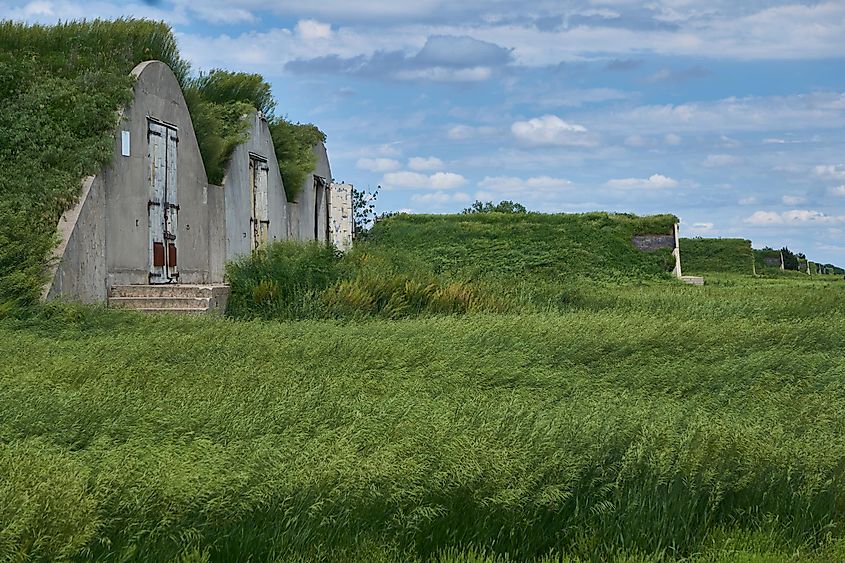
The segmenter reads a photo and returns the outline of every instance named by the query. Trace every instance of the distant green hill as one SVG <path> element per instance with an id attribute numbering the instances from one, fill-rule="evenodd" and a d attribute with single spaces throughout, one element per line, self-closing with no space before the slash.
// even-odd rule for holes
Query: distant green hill
<path id="1" fill-rule="evenodd" d="M 637 250 L 630 240 L 635 234 L 667 234 L 678 219 L 671 214 L 645 217 L 597 212 L 581 214 L 525 214 L 483 213 L 467 215 L 417 215 L 399 214 L 380 221 L 374 227 L 367 243 L 371 248 L 402 253 L 429 264 L 435 272 L 469 277 L 538 275 L 543 277 L 578 276 L 599 279 L 619 278 L 659 277 L 670 271 L 675 264 L 669 249 L 650 253 Z"/>
<path id="2" fill-rule="evenodd" d="M 750 240 L 727 238 L 697 238 L 680 238 L 680 246 L 682 269 L 683 273 L 698 274 L 713 272 L 725 272 L 752 275 L 753 271 L 754 257 Z"/>

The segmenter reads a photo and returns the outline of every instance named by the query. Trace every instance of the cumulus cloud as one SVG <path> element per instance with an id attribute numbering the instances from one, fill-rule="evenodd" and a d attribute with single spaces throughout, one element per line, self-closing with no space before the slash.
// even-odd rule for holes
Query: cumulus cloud
<path id="1" fill-rule="evenodd" d="M 569 123 L 554 115 L 546 115 L 525 121 L 514 122 L 510 128 L 514 136 L 520 141 L 530 145 L 546 145 L 590 147 L 598 144 L 597 139 L 582 125 Z"/>
<path id="2" fill-rule="evenodd" d="M 841 185 L 836 187 L 830 188 L 830 193 L 836 196 L 843 197 L 845 197 L 845 185 Z"/>
<path id="3" fill-rule="evenodd" d="M 442 82 L 476 82 L 490 79 L 497 68 L 507 65 L 511 59 L 511 50 L 492 43 L 478 40 L 468 36 L 431 35 L 416 54 L 410 55 L 401 50 L 378 50 L 349 57 L 334 53 L 316 57 L 292 59 L 285 64 L 286 71 L 302 74 L 321 74 L 326 73 L 406 80 L 420 80 Z M 331 34 L 331 28 L 317 22 L 309 22 L 308 34 Z"/>
<path id="4" fill-rule="evenodd" d="M 604 186 L 616 189 L 663 189 L 674 188 L 678 186 L 679 182 L 673 178 L 658 174 L 654 174 L 647 178 L 636 178 L 614 179 L 608 181 Z"/>
<path id="5" fill-rule="evenodd" d="M 709 231 L 713 229 L 715 223 L 709 222 L 698 222 L 691 225 L 691 230 L 696 231 Z"/>
<path id="6" fill-rule="evenodd" d="M 434 157 L 430 157 L 426 158 L 422 157 L 411 157 L 408 162 L 408 168 L 415 171 L 434 170 L 438 170 L 443 168 L 444 164 L 441 159 Z"/>
<path id="7" fill-rule="evenodd" d="M 462 175 L 450 172 L 438 172 L 432 175 L 428 175 L 416 172 L 404 171 L 392 172 L 383 175 L 382 184 L 386 189 L 425 189 L 444 190 L 457 188 L 466 184 L 466 179 Z"/>
<path id="8" fill-rule="evenodd" d="M 330 39 L 332 35 L 331 25 L 311 19 L 301 20 L 296 24 L 295 31 L 298 36 L 305 40 L 321 40 Z"/>
<path id="9" fill-rule="evenodd" d="M 745 219 L 745 223 L 755 226 L 808 226 L 824 224 L 832 224 L 845 222 L 845 216 L 836 216 L 813 210 L 791 210 L 780 213 L 771 211 L 760 210 Z"/>
<path id="10" fill-rule="evenodd" d="M 752 205 L 757 203 L 758 202 L 758 198 L 754 196 L 750 196 L 739 199 L 738 203 L 741 205 Z"/>
<path id="11" fill-rule="evenodd" d="M 845 180 L 845 165 L 819 165 L 814 167 L 814 173 L 820 178 L 828 180 Z"/>
<path id="12" fill-rule="evenodd" d="M 400 168 L 401 164 L 396 160 L 388 158 L 361 158 L 356 162 L 356 167 L 360 169 L 375 172 L 384 172 L 396 170 Z"/>

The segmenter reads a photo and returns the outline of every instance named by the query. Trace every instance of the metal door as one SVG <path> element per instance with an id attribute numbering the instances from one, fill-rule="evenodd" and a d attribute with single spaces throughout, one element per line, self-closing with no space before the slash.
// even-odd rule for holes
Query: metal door
<path id="1" fill-rule="evenodd" d="M 149 283 L 174 283 L 178 281 L 179 275 L 177 265 L 177 244 L 176 237 L 179 206 L 177 202 L 177 151 L 178 137 L 176 127 L 149 119 L 148 131 L 150 170 L 150 198 L 148 204 L 150 243 L 149 250 Z"/>
<path id="2" fill-rule="evenodd" d="M 256 155 L 250 155 L 250 181 L 252 208 L 251 224 L 253 235 L 253 250 L 258 248 L 267 243 L 269 239 L 269 229 L 270 223 L 269 210 L 268 183 L 269 167 L 266 160 Z"/>

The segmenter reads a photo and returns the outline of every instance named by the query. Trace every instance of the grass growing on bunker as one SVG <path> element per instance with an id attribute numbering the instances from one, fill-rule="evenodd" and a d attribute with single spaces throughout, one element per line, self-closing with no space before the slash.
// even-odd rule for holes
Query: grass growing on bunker
<path id="1" fill-rule="evenodd" d="M 404 320 L 267 322 L 152 317 L 82 308 L 47 306 L 37 318 L 0 321 L 0 516 L 0 558 L 138 560 L 235 560 L 393 560 L 492 561 L 496 554 L 520 561 L 545 556 L 637 561 L 686 557 L 701 561 L 760 560 L 836 560 L 842 551 L 845 462 L 844 284 L 817 280 L 756 279 L 725 275 L 703 288 L 669 285 L 583 285 L 580 304 L 564 314 L 485 314 Z"/>

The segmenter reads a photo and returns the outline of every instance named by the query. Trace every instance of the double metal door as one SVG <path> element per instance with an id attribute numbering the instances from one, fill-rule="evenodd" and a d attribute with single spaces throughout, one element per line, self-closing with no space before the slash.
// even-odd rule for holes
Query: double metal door
<path id="1" fill-rule="evenodd" d="M 150 176 L 150 196 L 148 204 L 149 224 L 149 244 L 150 260 L 149 281 L 154 284 L 163 283 L 176 283 L 179 277 L 177 257 L 177 224 L 179 208 L 177 196 L 177 152 L 178 138 L 177 129 L 173 126 L 149 119 L 148 129 Z"/>

